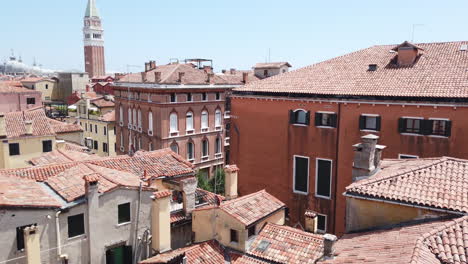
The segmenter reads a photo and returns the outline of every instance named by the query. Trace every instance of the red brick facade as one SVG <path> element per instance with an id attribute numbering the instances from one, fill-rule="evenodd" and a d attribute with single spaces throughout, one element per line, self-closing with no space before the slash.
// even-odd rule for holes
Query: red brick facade
<path id="1" fill-rule="evenodd" d="M 104 51 L 104 47 L 102 46 L 85 46 L 84 48 L 85 64 L 85 72 L 87 72 L 88 73 L 90 77 L 99 76 L 105 75 L 105 68 Z"/>

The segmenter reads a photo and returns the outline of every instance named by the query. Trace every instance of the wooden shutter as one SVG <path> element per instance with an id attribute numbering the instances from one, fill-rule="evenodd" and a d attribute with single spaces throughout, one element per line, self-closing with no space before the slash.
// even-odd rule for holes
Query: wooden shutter
<path id="1" fill-rule="evenodd" d="M 317 183 L 316 181 L 317 189 L 317 195 L 325 196 L 326 197 L 330 197 L 331 195 L 330 191 L 331 189 L 331 165 L 332 165 L 331 161 L 318 159 L 317 166 L 318 166 L 317 171 Z"/>
<path id="2" fill-rule="evenodd" d="M 451 135 L 451 131 L 452 121 L 446 121 L 445 136 L 450 137 Z"/>
<path id="3" fill-rule="evenodd" d="M 330 116 L 331 122 L 331 126 L 335 128 L 337 127 L 337 114 L 331 114 Z"/>
<path id="4" fill-rule="evenodd" d="M 322 114 L 317 112 L 315 114 L 315 126 L 321 126 L 321 124 Z"/>
<path id="5" fill-rule="evenodd" d="M 361 130 L 365 129 L 366 120 L 366 116 L 360 115 L 359 120 L 359 129 Z"/>
<path id="6" fill-rule="evenodd" d="M 399 118 L 398 123 L 398 131 L 399 133 L 403 133 L 406 132 L 406 119 L 404 118 Z"/>
<path id="7" fill-rule="evenodd" d="M 376 118 L 376 130 L 379 131 L 381 130 L 381 118 L 382 117 L 378 116 Z"/>
<path id="8" fill-rule="evenodd" d="M 432 134 L 433 122 L 433 120 L 421 120 L 421 127 L 420 134 L 427 135 L 428 135 Z"/>
<path id="9" fill-rule="evenodd" d="M 305 124 L 308 125 L 310 125 L 310 111 L 307 111 L 306 114 L 306 120 Z"/>
<path id="10" fill-rule="evenodd" d="M 289 117 L 289 122 L 290 124 L 294 124 L 296 120 L 295 119 L 295 114 L 293 110 L 290 110 L 289 113 L 290 119 Z"/>
<path id="11" fill-rule="evenodd" d="M 114 263 L 114 255 L 112 249 L 110 249 L 106 251 L 106 263 Z"/>
<path id="12" fill-rule="evenodd" d="M 124 262 L 122 263 L 132 263 L 133 259 L 132 258 L 132 246 L 124 246 L 123 253 L 123 260 Z"/>

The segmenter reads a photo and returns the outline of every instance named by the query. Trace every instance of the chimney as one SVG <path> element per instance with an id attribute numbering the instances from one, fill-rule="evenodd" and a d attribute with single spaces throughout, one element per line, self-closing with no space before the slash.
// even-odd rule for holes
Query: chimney
<path id="1" fill-rule="evenodd" d="M 156 61 L 152 60 L 154 61 L 150 61 L 149 64 L 150 70 L 152 70 L 156 69 Z"/>
<path id="2" fill-rule="evenodd" d="M 161 81 L 161 72 L 154 72 L 155 78 L 155 82 L 158 83 Z"/>
<path id="3" fill-rule="evenodd" d="M 181 180 L 181 184 L 183 199 L 183 208 L 186 216 L 189 216 L 191 213 L 195 208 L 195 196 L 197 185 L 197 180 L 194 176 L 193 178 L 189 178 L 184 180 Z"/>
<path id="4" fill-rule="evenodd" d="M 170 214 L 170 198 L 173 193 L 169 190 L 165 190 L 163 191 L 155 192 L 152 197 L 153 200 L 152 205 L 151 217 L 152 221 L 151 225 L 152 235 L 152 248 L 158 253 L 162 253 L 171 250 L 171 237 Z"/>
<path id="5" fill-rule="evenodd" d="M 33 225 L 34 226 L 27 227 L 23 229 L 24 243 L 27 262 L 27 264 L 41 264 L 40 239 L 40 234 L 38 230 L 37 226 Z"/>
<path id="6" fill-rule="evenodd" d="M 245 85 L 248 81 L 248 73 L 246 72 L 245 71 L 242 75 L 242 81 Z"/>
<path id="7" fill-rule="evenodd" d="M 6 128 L 5 114 L 4 113 L 0 113 L 0 139 L 3 139 L 7 137 Z"/>
<path id="8" fill-rule="evenodd" d="M 314 211 L 307 209 L 304 215 L 305 217 L 305 229 L 307 232 L 316 233 L 317 233 L 317 222 L 318 218 L 316 213 Z"/>
<path id="9" fill-rule="evenodd" d="M 60 149 L 61 150 L 65 148 L 65 140 L 56 140 L 56 149 Z"/>
<path id="10" fill-rule="evenodd" d="M 207 82 L 211 84 L 214 82 L 214 74 L 212 73 L 208 73 L 207 76 Z"/>
<path id="11" fill-rule="evenodd" d="M 236 73 L 236 69 L 235 68 L 231 68 L 230 70 L 230 74 L 234 75 Z"/>
<path id="12" fill-rule="evenodd" d="M 90 84 L 86 85 L 85 91 L 88 92 L 90 91 L 90 86 L 89 85 Z"/>
<path id="13" fill-rule="evenodd" d="M 419 50 L 423 50 L 422 49 L 406 41 L 391 50 L 398 52 L 397 58 L 397 62 L 398 66 L 403 67 L 412 66 L 416 60 L 418 55 Z"/>
<path id="14" fill-rule="evenodd" d="M 142 82 L 147 82 L 147 73 L 145 72 L 141 72 Z"/>
<path id="15" fill-rule="evenodd" d="M 337 238 L 335 235 L 329 234 L 325 234 L 323 238 L 324 238 L 324 251 L 323 255 L 322 260 L 331 259 L 334 257 L 334 245 L 337 240 Z"/>
<path id="16" fill-rule="evenodd" d="M 33 133 L 33 121 L 31 120 L 26 120 L 25 123 L 26 135 L 32 135 Z"/>
<path id="17" fill-rule="evenodd" d="M 213 73 L 213 70 L 211 66 L 205 65 L 207 66 L 203 66 L 203 69 L 205 73 Z"/>
<path id="18" fill-rule="evenodd" d="M 185 72 L 179 72 L 178 75 L 178 81 L 179 83 L 183 83 L 184 79 Z"/>
<path id="19" fill-rule="evenodd" d="M 226 69 L 223 69 L 222 72 L 224 74 L 227 72 Z"/>
<path id="20" fill-rule="evenodd" d="M 101 239 L 100 234 L 99 236 L 100 231 L 97 219 L 99 219 L 100 215 L 99 208 L 99 177 L 95 173 L 91 173 L 84 176 L 83 179 L 85 182 L 85 195 L 87 203 L 87 210 L 88 238 L 89 254 L 90 257 L 89 262 L 92 263 L 99 263 L 101 260 L 99 244 Z"/>
<path id="21" fill-rule="evenodd" d="M 353 145 L 354 151 L 354 159 L 352 172 L 353 182 L 361 179 L 366 178 L 376 173 L 380 169 L 381 151 L 386 147 L 381 145 L 377 145 L 378 136 L 371 134 L 369 134 L 361 137 L 363 143 L 360 143 Z"/>
<path id="22" fill-rule="evenodd" d="M 238 194 L 237 190 L 238 184 L 237 185 L 238 179 L 238 174 L 239 168 L 235 165 L 228 165 L 224 167 L 225 175 L 225 196 L 227 200 L 231 200 L 232 199 L 237 198 Z"/>
<path id="23" fill-rule="evenodd" d="M 149 62 L 145 62 L 145 72 L 149 71 L 150 69 L 150 63 Z"/>

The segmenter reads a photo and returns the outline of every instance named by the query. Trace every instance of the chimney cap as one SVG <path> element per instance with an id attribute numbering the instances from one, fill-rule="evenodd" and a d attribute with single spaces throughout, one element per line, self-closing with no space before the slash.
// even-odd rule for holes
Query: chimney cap
<path id="1" fill-rule="evenodd" d="M 92 173 L 94 174 L 88 174 L 84 176 L 83 175 L 83 180 L 84 178 L 85 182 L 90 184 L 93 185 L 97 183 L 98 183 L 99 179 L 99 178 L 96 174 Z"/>
<path id="2" fill-rule="evenodd" d="M 228 172 L 238 172 L 240 169 L 236 166 L 238 165 L 226 165 L 225 167 L 225 171 Z"/>
<path id="3" fill-rule="evenodd" d="M 334 242 L 338 240 L 337 238 L 338 237 L 332 234 L 326 233 L 328 234 L 326 234 L 323 236 L 324 240 L 332 242 Z"/>
<path id="4" fill-rule="evenodd" d="M 372 134 L 368 134 L 363 136 L 360 138 L 365 139 L 378 140 L 379 138 L 379 136 Z"/>
<path id="5" fill-rule="evenodd" d="M 168 190 L 163 190 L 162 191 L 154 192 L 153 194 L 153 198 L 156 199 L 154 200 L 159 199 L 171 196 L 172 195 L 172 191 Z"/>
<path id="6" fill-rule="evenodd" d="M 306 213 L 303 215 L 307 218 L 313 218 L 317 217 L 317 213 L 312 210 L 308 209 L 304 212 Z"/>

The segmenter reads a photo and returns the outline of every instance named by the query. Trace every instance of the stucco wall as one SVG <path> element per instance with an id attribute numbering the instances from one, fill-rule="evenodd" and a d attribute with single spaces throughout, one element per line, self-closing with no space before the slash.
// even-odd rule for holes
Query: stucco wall
<path id="1" fill-rule="evenodd" d="M 42 106 L 41 93 L 34 91 L 26 92 L 17 93 L 13 92 L 7 93 L 0 93 L 0 112 L 6 113 L 16 111 L 23 111 L 35 107 Z M 35 98 L 35 104 L 27 104 L 27 98 Z"/>
<path id="2" fill-rule="evenodd" d="M 81 145 L 83 141 L 83 132 L 79 131 L 75 132 L 65 133 L 62 133 L 58 134 L 57 132 L 56 138 L 60 140 L 64 140 L 68 142 L 72 142 Z"/>
<path id="3" fill-rule="evenodd" d="M 36 137 L 30 136 L 32 137 L 24 137 L 20 139 L 12 139 L 2 145 L 4 149 L 4 154 L 5 152 L 4 158 L 9 160 L 5 163 L 8 164 L 8 168 L 19 168 L 31 166 L 28 161 L 43 154 L 43 150 L 42 141 L 52 140 L 52 150 L 55 150 L 56 146 L 55 141 L 55 137 Z M 9 156 L 9 143 L 19 143 L 20 149 L 20 155 Z M 3 161 L 0 164 L 5 164 Z"/>

